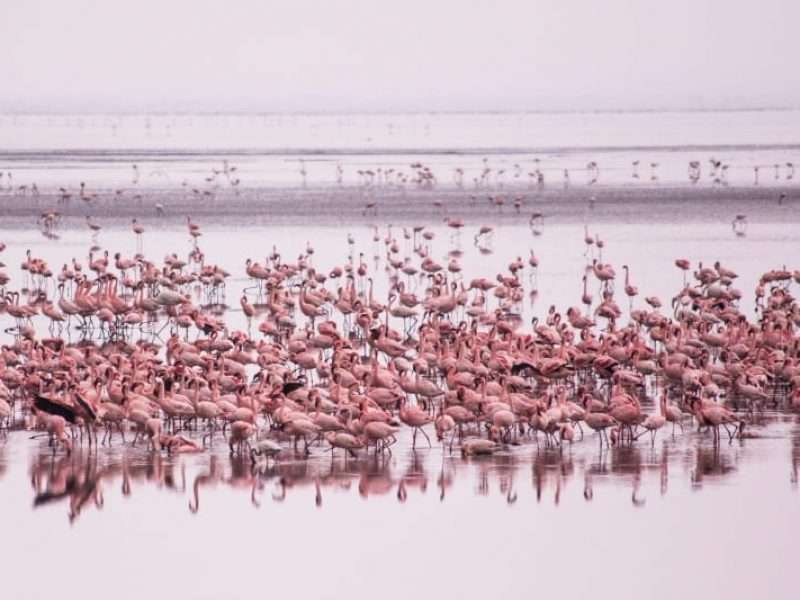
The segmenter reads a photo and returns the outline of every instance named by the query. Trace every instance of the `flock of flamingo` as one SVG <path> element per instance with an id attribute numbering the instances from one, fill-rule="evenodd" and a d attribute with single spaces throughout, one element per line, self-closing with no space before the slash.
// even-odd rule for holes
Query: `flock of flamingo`
<path id="1" fill-rule="evenodd" d="M 545 185 L 546 177 L 560 179 L 565 189 L 571 185 L 576 173 L 583 174 L 587 185 L 591 186 L 600 182 L 601 166 L 594 159 L 581 166 L 545 166 L 540 159 L 534 158 L 529 166 L 523 161 L 493 164 L 485 156 L 478 166 L 452 168 L 451 179 L 455 189 L 498 190 L 519 188 L 521 183 L 527 181 L 527 187 L 542 189 Z M 447 177 L 437 173 L 432 166 L 419 162 L 409 164 L 407 170 L 398 167 L 374 166 L 367 168 L 354 168 L 355 182 L 359 187 L 368 190 L 388 188 L 431 190 L 447 182 Z M 687 171 L 688 182 L 695 185 L 706 179 L 715 186 L 728 186 L 730 169 L 752 169 L 754 186 L 758 186 L 764 178 L 761 171 L 767 171 L 771 181 L 787 184 L 794 181 L 795 165 L 790 161 L 772 164 L 732 165 L 712 156 L 705 161 L 689 160 Z M 128 199 L 141 204 L 144 197 L 141 186 L 153 182 L 163 183 L 171 177 L 161 166 L 147 170 L 135 163 L 131 167 L 131 191 L 122 186 L 108 191 L 89 189 L 85 181 L 80 182 L 77 190 L 60 185 L 56 193 L 60 204 L 67 204 L 75 197 L 86 203 L 98 202 L 104 195 L 108 201 Z M 230 191 L 238 195 L 242 183 L 237 166 L 224 159 L 221 166 L 212 168 L 200 181 L 192 185 L 186 178 L 181 181 L 181 188 L 195 200 L 210 200 L 219 192 Z M 20 183 L 14 179 L 13 170 L 0 171 L 0 191 L 24 198 L 36 200 L 51 193 L 47 190 L 41 191 L 34 180 Z M 654 161 L 644 162 L 637 159 L 630 162 L 630 178 L 634 181 L 647 180 L 658 183 L 660 163 Z M 309 174 L 306 159 L 299 157 L 297 170 L 302 188 L 307 187 Z M 340 187 L 345 184 L 345 170 L 341 162 L 336 162 L 333 181 Z M 157 202 L 156 211 L 163 215 L 164 206 Z M 639 170 L 646 166 L 650 168 L 646 175 Z M 608 168 L 612 171 L 625 167 L 617 166 Z"/>
<path id="2" fill-rule="evenodd" d="M 586 233 L 583 295 L 562 312 L 552 305 L 545 318 L 526 324 L 521 317 L 526 282 L 535 283 L 538 257 L 515 258 L 503 272 L 466 281 L 461 275 L 460 249 L 451 250 L 448 264 L 438 264 L 429 253 L 434 231 L 425 227 L 402 229 L 408 255 L 389 227 L 383 240 L 376 226 L 373 239 L 386 261 L 386 297 L 378 298 L 373 283 L 382 272 L 355 255 L 350 237 L 348 258 L 327 273 L 315 269 L 311 244 L 294 263 L 285 261 L 276 247 L 263 262 L 247 259 L 243 270 L 251 282 L 239 302 L 248 330 L 233 330 L 225 321 L 225 286 L 229 273 L 208 261 L 199 245 L 201 227 L 187 217 L 188 249 L 184 259 L 173 252 L 158 263 L 142 255 L 102 254 L 94 245 L 84 265 L 74 259 L 55 269 L 28 251 L 21 267 L 21 288 L 11 289 L 11 277 L 0 269 L 1 305 L 12 341 L 0 350 L 0 424 L 3 436 L 19 428 L 45 436 L 55 453 L 114 444 L 143 444 L 155 453 L 202 452 L 223 440 L 232 454 L 248 456 L 255 462 L 310 455 L 317 447 L 351 456 L 361 453 L 390 454 L 401 430 L 408 431 L 412 449 L 438 444 L 467 456 L 491 454 L 520 443 L 561 449 L 595 433 L 598 447 L 635 444 L 644 436 L 651 444 L 667 425 L 672 436 L 693 424 L 716 444 L 742 434 L 749 417 L 772 404 L 800 408 L 800 344 L 794 332 L 800 310 L 789 290 L 792 282 L 800 283 L 800 271 L 770 269 L 757 281 L 755 319 L 740 311 L 736 272 L 717 263 L 711 267 L 676 259 L 676 294 L 667 305 L 655 296 L 644 297 L 646 308 L 632 308 L 639 293 L 626 266 L 623 290 L 631 305 L 629 322 L 622 324 L 614 268 L 601 260 L 604 242 Z M 456 242 L 465 223 L 448 217 L 447 222 Z M 131 226 L 140 251 L 144 228 L 135 219 Z M 495 232 L 486 225 L 475 232 L 476 245 Z"/>

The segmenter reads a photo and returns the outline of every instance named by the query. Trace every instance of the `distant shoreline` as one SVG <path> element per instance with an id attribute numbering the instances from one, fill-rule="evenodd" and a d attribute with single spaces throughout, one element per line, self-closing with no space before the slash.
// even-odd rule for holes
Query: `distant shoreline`
<path id="1" fill-rule="evenodd" d="M 96 110 L 92 111 L 72 110 L 62 111 L 6 108 L 0 108 L 0 117 L 27 117 L 31 116 L 56 117 L 87 116 L 110 117 L 140 117 L 155 116 L 159 117 L 210 116 L 245 116 L 265 117 L 288 116 L 390 116 L 439 115 L 499 115 L 598 114 L 722 113 L 741 112 L 788 112 L 800 110 L 800 106 L 774 106 L 759 105 L 747 107 L 652 107 L 628 108 L 584 108 L 562 109 L 551 108 L 535 109 L 502 109 L 498 110 L 480 109 L 438 110 L 338 110 L 329 111 L 317 110 L 234 110 L 222 111 L 200 110 L 128 110 L 110 111 Z"/>
<path id="2" fill-rule="evenodd" d="M 160 158 L 176 158 L 181 160 L 216 157 L 253 157 L 264 156 L 273 157 L 288 156 L 312 157 L 389 156 L 479 156 L 483 155 L 504 156 L 558 154 L 562 155 L 599 153 L 654 152 L 716 152 L 781 150 L 800 151 L 800 141 L 789 143 L 699 144 L 649 145 L 607 145 L 523 147 L 519 146 L 429 147 L 420 148 L 402 147 L 262 147 L 182 148 L 178 147 L 142 148 L 62 148 L 45 150 L 0 148 L 0 161 L 36 160 L 57 159 L 61 161 L 80 161 L 89 158 L 105 158 L 120 159 L 123 163 L 133 159 L 146 160 L 156 160 Z M 540 170 L 549 170 L 548 166 L 539 166 Z M 560 171 L 561 167 L 550 167 Z"/>

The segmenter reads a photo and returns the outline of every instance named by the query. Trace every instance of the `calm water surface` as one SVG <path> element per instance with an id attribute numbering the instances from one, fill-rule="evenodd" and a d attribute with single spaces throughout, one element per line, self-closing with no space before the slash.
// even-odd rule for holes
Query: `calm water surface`
<path id="1" fill-rule="evenodd" d="M 223 449 L 197 456 L 162 458 L 119 444 L 93 455 L 53 456 L 43 444 L 18 431 L 0 448 L 0 492 L 5 520 L 3 557 L 15 598 L 48 598 L 82 577 L 81 596 L 135 598 L 151 592 L 155 581 L 160 593 L 189 598 L 243 598 L 267 592 L 310 598 L 368 597 L 377 586 L 389 598 L 439 594 L 524 598 L 536 592 L 567 597 L 608 596 L 661 598 L 768 594 L 771 599 L 795 597 L 791 565 L 800 548 L 795 527 L 800 517 L 796 470 L 800 459 L 800 427 L 796 415 L 768 414 L 752 426 L 750 438 L 713 448 L 708 439 L 693 432 L 662 435 L 652 448 L 648 442 L 600 452 L 593 436 L 562 451 L 538 448 L 530 441 L 490 458 L 464 460 L 439 448 L 410 451 L 408 439 L 401 439 L 393 457 L 348 459 L 315 449 L 307 462 L 287 451 L 277 464 L 251 466 L 249 460 L 231 459 Z"/>

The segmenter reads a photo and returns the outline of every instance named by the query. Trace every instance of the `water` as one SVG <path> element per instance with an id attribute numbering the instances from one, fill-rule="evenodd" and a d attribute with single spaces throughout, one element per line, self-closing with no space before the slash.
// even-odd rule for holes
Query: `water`
<path id="1" fill-rule="evenodd" d="M 432 168 L 439 186 L 510 188 L 532 186 L 540 169 L 546 186 L 563 186 L 565 169 L 569 169 L 571 185 L 586 186 L 595 176 L 586 170 L 592 160 L 600 167 L 597 185 L 643 185 L 688 184 L 688 162 L 701 162 L 700 184 L 753 185 L 755 166 L 760 166 L 759 185 L 790 185 L 795 171 L 785 163 L 800 164 L 800 110 L 714 112 L 413 114 L 335 115 L 0 115 L 0 170 L 14 173 L 13 186 L 37 184 L 42 190 L 76 186 L 82 181 L 99 190 L 130 186 L 134 179 L 141 188 L 203 187 L 212 169 L 221 169 L 224 159 L 239 168 L 240 187 L 330 186 L 363 184 L 366 180 L 357 171 L 373 170 L 377 181 L 398 184 L 398 174 L 413 175 L 409 165 L 418 161 Z M 728 167 L 724 173 L 711 170 L 711 157 Z M 492 169 L 485 180 L 481 178 L 485 167 Z M 641 162 L 634 178 L 633 160 Z M 133 163 L 140 167 L 136 177 L 132 169 Z"/>
<path id="2" fill-rule="evenodd" d="M 279 463 L 251 470 L 250 461 L 231 458 L 220 447 L 212 455 L 154 458 L 141 449 L 114 447 L 95 456 L 53 457 L 45 446 L 19 431 L 0 448 L 0 496 L 4 510 L 4 538 L 3 563 L 15 598 L 48 598 L 88 570 L 90 579 L 79 583 L 84 597 L 136 598 L 153 591 L 189 598 L 245 598 L 264 589 L 312 598 L 368 597 L 377 586 L 388 599 L 442 593 L 474 598 L 497 594 L 505 598 L 525 598 L 535 593 L 579 598 L 594 594 L 636 597 L 672 598 L 681 593 L 716 597 L 758 594 L 768 580 L 771 599 L 795 596 L 789 563 L 800 548 L 794 525 L 800 517 L 796 469 L 800 458 L 800 425 L 795 415 L 769 415 L 753 427 L 754 437 L 716 448 L 694 433 L 663 434 L 652 449 L 648 442 L 599 453 L 593 438 L 559 452 L 528 444 L 489 458 L 464 460 L 439 448 L 410 451 L 404 439 L 392 458 L 348 460 L 316 449 L 308 462 L 286 452 Z M 62 494 L 71 477 L 75 481 L 73 493 Z"/>

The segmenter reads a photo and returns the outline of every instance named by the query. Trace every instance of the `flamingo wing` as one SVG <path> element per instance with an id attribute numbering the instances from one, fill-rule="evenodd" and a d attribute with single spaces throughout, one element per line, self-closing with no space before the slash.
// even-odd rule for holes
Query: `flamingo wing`
<path id="1" fill-rule="evenodd" d="M 34 400 L 34 405 L 37 409 L 49 414 L 63 417 L 65 419 L 69 422 L 74 424 L 76 421 L 76 414 L 74 409 L 62 403 L 54 401 L 44 396 L 37 394 Z"/>
<path id="2" fill-rule="evenodd" d="M 85 412 L 91 421 L 97 421 L 97 415 L 95 411 L 88 402 L 81 397 L 80 394 L 75 394 L 74 397 L 79 405 Z"/>

